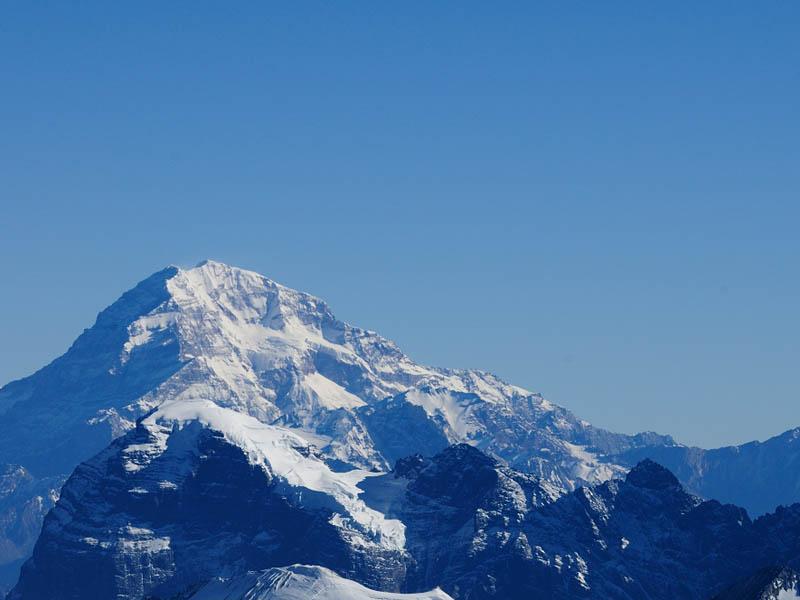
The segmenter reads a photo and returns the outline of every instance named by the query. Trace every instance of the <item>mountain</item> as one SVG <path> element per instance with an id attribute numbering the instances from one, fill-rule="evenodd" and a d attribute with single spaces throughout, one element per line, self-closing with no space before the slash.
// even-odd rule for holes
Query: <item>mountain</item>
<path id="1" fill-rule="evenodd" d="M 296 563 L 323 565 L 378 589 L 396 589 L 405 569 L 405 539 L 403 523 L 371 508 L 360 497 L 359 481 L 379 474 L 366 470 L 332 471 L 302 438 L 286 428 L 264 424 L 253 417 L 202 399 L 167 402 L 95 457 L 79 466 L 64 486 L 58 503 L 45 519 L 42 534 L 11 598 L 118 598 L 171 597 L 213 577 Z"/>
<path id="2" fill-rule="evenodd" d="M 763 442 L 752 442 L 738 446 L 732 446 L 709 450 L 679 445 L 652 446 L 647 448 L 634 448 L 608 459 L 626 465 L 632 465 L 645 458 L 651 458 L 671 469 L 690 490 L 704 497 L 745 506 L 753 514 L 762 514 L 772 510 L 780 504 L 789 504 L 800 499 L 800 477 L 791 475 L 800 473 L 800 428 L 795 428 Z"/>
<path id="3" fill-rule="evenodd" d="M 414 363 L 391 342 L 370 331 L 359 329 L 337 320 L 324 302 L 310 295 L 291 290 L 257 274 L 208 261 L 193 269 L 167 268 L 139 284 L 99 315 L 95 325 L 83 333 L 65 355 L 30 377 L 7 385 L 0 392 L 0 461 L 19 464 L 40 476 L 66 473 L 121 434 L 133 428 L 136 420 L 167 401 L 202 398 L 250 415 L 266 423 L 276 422 L 308 432 L 329 458 L 368 468 L 388 468 L 391 459 L 416 451 L 421 442 L 441 447 L 465 440 L 572 489 L 576 482 L 603 480 L 622 470 L 599 460 L 587 445 L 604 454 L 620 453 L 641 445 L 672 443 L 670 438 L 649 434 L 633 437 L 601 431 L 536 395 L 482 371 L 432 368 Z M 393 433 L 386 424 L 399 411 L 409 418 L 410 428 Z"/>
<path id="4" fill-rule="evenodd" d="M 417 364 L 386 339 L 338 320 L 323 300 L 282 286 L 258 274 L 209 261 L 190 269 L 169 267 L 141 282 L 104 311 L 65 354 L 33 375 L 0 388 L 0 467 L 10 473 L 21 468 L 31 480 L 0 507 L 0 574 L 10 586 L 16 564 L 31 552 L 42 517 L 56 497 L 61 483 L 82 461 L 117 447 L 108 444 L 142 432 L 152 418 L 165 420 L 180 407 L 212 405 L 288 432 L 314 447 L 313 454 L 333 472 L 349 469 L 388 471 L 398 459 L 416 453 L 431 455 L 463 441 L 523 472 L 533 474 L 556 495 L 621 476 L 642 459 L 651 456 L 668 464 L 692 490 L 734 501 L 761 512 L 800 497 L 796 438 L 788 434 L 750 450 L 707 451 L 679 446 L 670 437 L 649 433 L 630 436 L 600 430 L 537 394 L 506 383 L 484 371 L 436 368 Z"/>
<path id="5" fill-rule="evenodd" d="M 0 523 L 0 589 L 16 580 L 15 566 L 31 552 L 43 514 L 49 509 L 60 485 L 78 464 L 104 449 L 112 440 L 135 428 L 136 421 L 158 406 L 171 401 L 206 399 L 269 423 L 284 423 L 322 448 L 330 463 L 385 469 L 398 457 L 418 451 L 432 453 L 464 438 L 553 479 L 566 490 L 579 481 L 601 479 L 620 469 L 602 464 L 583 445 L 595 440 L 618 451 L 628 449 L 638 441 L 597 430 L 535 394 L 507 384 L 485 372 L 428 368 L 412 362 L 389 340 L 337 320 L 324 302 L 307 294 L 291 290 L 257 274 L 210 261 L 192 269 L 167 268 L 147 278 L 98 315 L 95 325 L 84 331 L 65 354 L 31 376 L 0 388 L 0 467 L 10 472 L 22 468 L 41 489 L 28 485 L 15 494 Z M 396 429 L 396 415 L 407 417 L 407 427 Z M 30 506 L 42 505 L 33 521 Z"/>
<path id="6" fill-rule="evenodd" d="M 191 596 L 189 600 L 305 600 L 312 598 L 320 600 L 452 600 L 450 596 L 438 589 L 427 593 L 409 594 L 388 593 L 371 590 L 349 580 L 343 579 L 330 570 L 321 567 L 300 565 L 294 565 L 287 567 L 275 568 L 260 572 L 252 572 L 229 580 L 219 579 L 213 581 Z"/>
<path id="7" fill-rule="evenodd" d="M 703 500 L 685 491 L 673 473 L 649 459 L 636 465 L 623 480 L 612 480 L 554 497 L 544 481 L 509 468 L 468 445 L 452 446 L 433 458 L 414 457 L 398 462 L 393 476 L 404 483 L 404 491 L 387 504 L 386 516 L 398 518 L 405 524 L 406 546 L 414 560 L 406 575 L 413 589 L 438 584 L 455 598 L 483 599 L 498 598 L 513 600 L 534 597 L 562 600 L 581 598 L 628 600 L 706 600 L 753 568 L 774 564 L 797 565 L 800 560 L 800 503 L 751 521 L 744 508 Z M 363 482 L 366 487 L 379 485 L 381 477 Z"/>
<path id="8" fill-rule="evenodd" d="M 552 483 L 508 467 L 468 444 L 455 445 L 430 458 L 417 455 L 398 461 L 393 473 L 330 470 L 310 445 L 288 430 L 200 400 L 195 406 L 163 406 L 93 459 L 80 466 L 69 479 L 55 508 L 46 517 L 42 534 L 9 600 L 185 598 L 193 594 L 262 592 L 284 565 L 299 563 L 320 565 L 294 578 L 291 589 L 303 590 L 324 566 L 350 581 L 334 585 L 360 585 L 394 594 L 441 588 L 454 599 L 502 599 L 707 600 L 747 572 L 774 564 L 797 564 L 800 560 L 800 503 L 752 521 L 743 508 L 703 500 L 686 492 L 672 473 L 650 460 L 643 461 L 624 477 L 559 495 Z"/>

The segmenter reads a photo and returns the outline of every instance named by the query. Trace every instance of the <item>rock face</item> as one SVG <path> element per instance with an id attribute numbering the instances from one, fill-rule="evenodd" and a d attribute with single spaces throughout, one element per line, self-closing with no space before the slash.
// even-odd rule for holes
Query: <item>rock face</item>
<path id="1" fill-rule="evenodd" d="M 720 594 L 714 597 L 714 600 L 789 600 L 800 598 L 800 576 L 795 570 L 784 567 L 766 567 L 757 571 L 750 576 L 738 582 Z"/>
<path id="2" fill-rule="evenodd" d="M 643 458 L 654 457 L 668 465 L 691 490 L 741 503 L 760 512 L 800 498 L 797 435 L 791 432 L 762 444 L 710 451 L 681 447 L 668 437 L 650 433 L 629 436 L 598 429 L 539 396 L 482 371 L 435 368 L 417 364 L 381 335 L 340 322 L 321 299 L 284 287 L 260 275 L 209 261 L 191 269 L 165 268 L 139 284 L 104 311 L 63 356 L 31 376 L 0 389 L 0 464 L 8 473 L 21 466 L 31 480 L 0 504 L 0 573 L 11 573 L 32 548 L 42 517 L 54 500 L 61 482 L 82 462 L 122 448 L 151 424 L 187 420 L 175 417 L 177 407 L 212 406 L 291 433 L 317 448 L 309 451 L 330 469 L 389 470 L 400 458 L 417 453 L 432 455 L 453 444 L 466 443 L 535 478 L 543 496 L 554 496 L 622 476 Z M 103 478 L 116 476 L 97 465 L 94 458 L 73 474 L 88 485 L 110 486 Z M 124 533 L 105 550 L 137 541 Z M 85 496 L 73 493 L 58 512 Z M 129 507 L 113 503 L 109 518 L 119 509 L 125 514 Z M 220 565 L 208 563 L 208 575 L 225 575 L 212 570 Z M 87 479 L 87 469 L 96 471 L 95 479 Z M 297 561 L 327 565 L 298 556 Z M 107 539 L 86 533 L 88 539 Z"/>
<path id="3" fill-rule="evenodd" d="M 270 569 L 262 572 L 253 572 L 228 580 L 220 578 L 209 583 L 196 593 L 190 596 L 190 600 L 281 600 L 349 600 L 453 600 L 450 596 L 438 589 L 430 592 L 414 594 L 389 593 L 372 590 L 337 575 L 333 571 L 317 566 L 294 565 L 287 567 Z"/>
<path id="4" fill-rule="evenodd" d="M 54 505 L 63 480 L 57 477 L 38 480 L 31 476 L 27 470 L 20 466 L 7 465 L 0 470 L 0 553 L 4 558 L 4 564 L 0 569 L 0 597 L 4 596 L 16 581 L 19 568 L 32 551 L 34 543 L 40 532 L 43 517 Z"/>
<path id="5" fill-rule="evenodd" d="M 542 598 L 564 599 L 586 598 L 632 600 L 707 600 L 748 571 L 774 564 L 796 565 L 800 559 L 800 504 L 751 520 L 743 508 L 703 500 L 686 492 L 671 471 L 647 459 L 633 468 L 623 480 L 615 480 L 577 490 L 550 501 L 545 487 L 534 479 L 501 466 L 469 446 L 455 446 L 432 459 L 417 458 L 399 462 L 395 476 L 407 481 L 405 497 L 388 516 L 398 515 L 406 525 L 407 548 L 417 562 L 408 572 L 420 588 L 435 582 L 455 598 Z"/>

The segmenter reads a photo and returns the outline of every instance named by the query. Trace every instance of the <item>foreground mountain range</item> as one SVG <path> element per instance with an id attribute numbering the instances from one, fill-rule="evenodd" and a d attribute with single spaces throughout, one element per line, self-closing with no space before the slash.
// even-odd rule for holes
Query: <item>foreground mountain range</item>
<path id="1" fill-rule="evenodd" d="M 555 497 L 551 484 L 503 465 L 468 444 L 453 445 L 430 459 L 417 455 L 398 461 L 391 474 L 358 470 L 331 472 L 312 448 L 290 432 L 225 409 L 204 405 L 160 410 L 99 455 L 79 467 L 65 485 L 59 502 L 46 518 L 41 536 L 9 600 L 80 598 L 222 598 L 264 591 L 265 597 L 282 597 L 265 582 L 274 581 L 278 565 L 309 564 L 332 570 L 348 581 L 330 580 L 328 572 L 317 567 L 288 577 L 300 591 L 334 585 L 433 595 L 437 586 L 454 598 L 482 599 L 499 598 L 705 600 L 737 583 L 744 573 L 753 581 L 772 565 L 796 565 L 800 556 L 800 503 L 751 521 L 744 509 L 687 494 L 670 471 L 647 459 L 632 469 L 623 480 L 611 480 Z"/>
<path id="2" fill-rule="evenodd" d="M 0 389 L 0 522 L 0 574 L 12 585 L 20 562 L 30 555 L 42 520 L 71 472 L 11 598 L 102 598 L 187 597 L 204 585 L 255 586 L 284 577 L 263 569 L 296 564 L 319 565 L 376 590 L 421 592 L 440 586 L 454 598 L 517 597 L 509 582 L 520 581 L 519 593 L 546 592 L 552 597 L 705 598 L 751 567 L 791 563 L 795 547 L 787 540 L 779 552 L 773 545 L 782 528 L 793 527 L 793 508 L 751 522 L 744 510 L 701 502 L 683 490 L 669 473 L 644 459 L 653 459 L 673 470 L 690 492 L 740 504 L 756 515 L 800 499 L 800 429 L 765 442 L 710 451 L 686 447 L 658 434 L 620 435 L 596 428 L 539 396 L 480 371 L 441 369 L 417 365 L 387 339 L 338 321 L 322 301 L 249 272 L 209 261 L 193 269 L 168 268 L 148 278 L 108 307 L 61 358 L 27 378 Z M 704 558 L 689 550 L 711 527 L 732 534 L 700 577 L 691 565 Z M 319 569 L 289 576 L 287 582 L 322 576 Z M 662 480 L 664 490 L 636 484 L 651 477 Z M 464 499 L 440 496 L 464 484 Z M 648 502 L 658 502 L 659 509 L 647 513 Z M 746 542 L 750 554 L 736 552 Z M 643 573 L 664 573 L 646 580 Z"/>

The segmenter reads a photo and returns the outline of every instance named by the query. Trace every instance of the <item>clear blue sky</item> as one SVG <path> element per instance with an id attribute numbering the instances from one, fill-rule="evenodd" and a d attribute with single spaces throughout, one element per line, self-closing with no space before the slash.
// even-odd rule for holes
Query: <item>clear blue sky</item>
<path id="1" fill-rule="evenodd" d="M 406 2 L 208 3 L 4 2 L 0 16 L 0 383 L 25 375 L 62 353 L 99 310 L 140 279 L 169 263 L 191 264 L 208 257 L 254 269 L 327 299 L 340 317 L 392 337 L 414 358 L 437 366 L 482 367 L 549 397 L 598 425 L 629 432 L 651 428 L 706 447 L 767 437 L 799 424 L 800 292 L 800 2 L 778 2 L 566 3 Z"/>

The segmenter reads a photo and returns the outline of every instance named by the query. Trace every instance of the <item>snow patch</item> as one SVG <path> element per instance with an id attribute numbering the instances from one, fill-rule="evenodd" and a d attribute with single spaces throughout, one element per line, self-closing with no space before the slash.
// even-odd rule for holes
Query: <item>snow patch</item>
<path id="1" fill-rule="evenodd" d="M 329 409 L 344 408 L 353 408 L 367 404 L 362 399 L 349 392 L 339 385 L 317 372 L 304 376 L 304 382 L 318 397 L 322 406 Z"/>
<path id="2" fill-rule="evenodd" d="M 367 506 L 358 496 L 363 492 L 357 485 L 364 479 L 382 474 L 361 470 L 352 470 L 345 473 L 335 473 L 318 457 L 309 452 L 308 445 L 303 438 L 287 428 L 264 424 L 252 417 L 204 400 L 186 401 L 167 403 L 141 423 L 154 433 L 156 449 L 166 448 L 165 432 L 171 429 L 170 424 L 182 427 L 191 422 L 199 422 L 210 429 L 222 433 L 226 440 L 242 449 L 252 464 L 258 465 L 291 488 L 312 490 L 333 497 L 345 510 L 347 514 L 335 516 L 337 523 L 355 526 L 381 545 L 402 551 L 405 545 L 405 526 L 398 519 L 389 519 L 382 513 Z M 144 456 L 154 456 L 153 448 L 145 448 Z M 142 468 L 144 464 L 137 464 L 135 468 Z M 126 469 L 134 470 L 126 464 Z"/>
<path id="3" fill-rule="evenodd" d="M 434 418 L 438 416 L 444 419 L 455 436 L 454 441 L 468 440 L 476 431 L 478 427 L 471 415 L 477 398 L 473 396 L 466 396 L 457 394 L 448 389 L 442 389 L 429 391 L 416 389 L 407 392 L 404 398 L 410 403 L 422 407 L 429 416 Z"/>
<path id="4" fill-rule="evenodd" d="M 227 581 L 221 578 L 211 582 L 192 596 L 189 600 L 282 600 L 453 600 L 450 596 L 437 588 L 429 592 L 404 594 L 371 590 L 355 582 L 341 577 L 332 571 L 323 567 L 299 565 L 293 565 L 288 567 L 276 568 L 261 572 L 253 572 Z"/>

